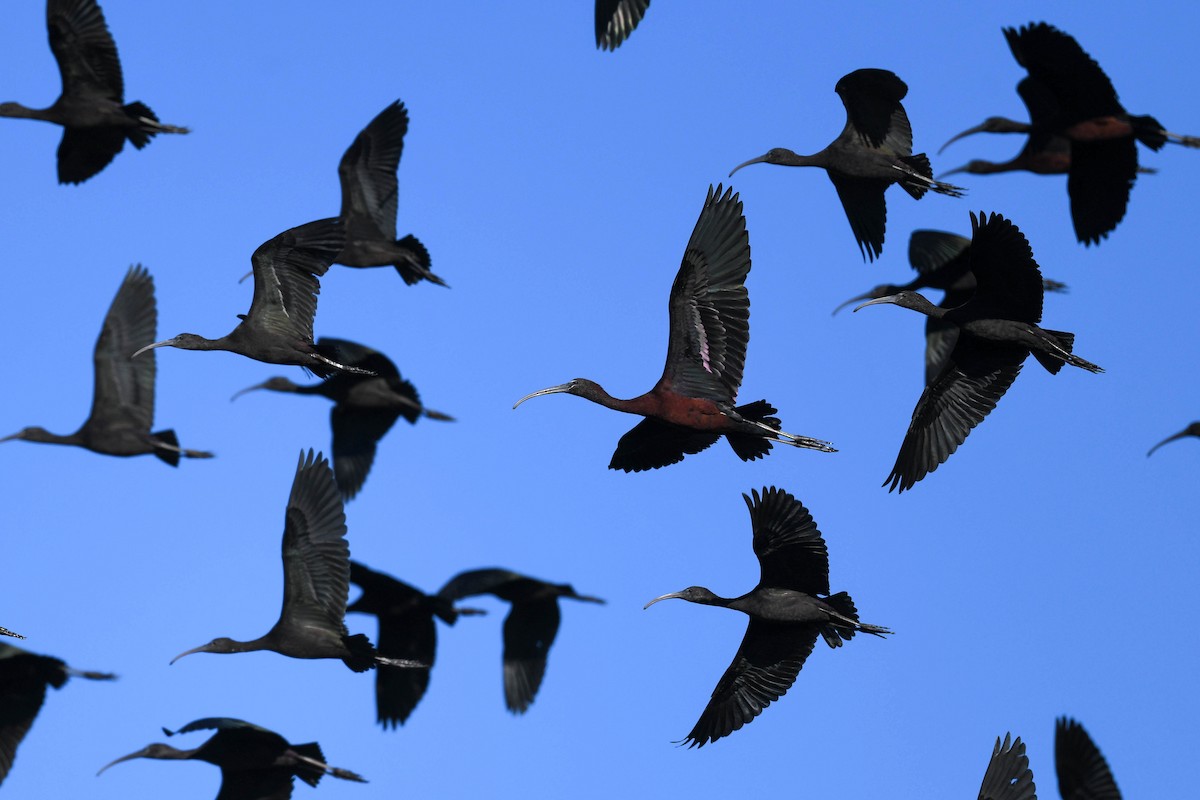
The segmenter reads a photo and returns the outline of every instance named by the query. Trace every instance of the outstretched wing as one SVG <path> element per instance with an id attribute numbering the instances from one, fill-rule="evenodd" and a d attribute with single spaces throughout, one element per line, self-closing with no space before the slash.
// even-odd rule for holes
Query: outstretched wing
<path id="1" fill-rule="evenodd" d="M 345 231 L 340 220 L 332 218 L 311 222 L 282 232 L 257 248 L 252 257 L 254 292 L 248 318 L 252 324 L 288 334 L 309 342 L 313 339 L 313 324 L 319 291 L 318 277 L 325 273 L 345 244 Z"/>
<path id="2" fill-rule="evenodd" d="M 854 177 L 831 171 L 826 171 L 836 190 L 863 258 L 872 262 L 881 254 L 885 237 L 886 219 L 886 205 L 884 193 L 890 183 L 878 179 Z"/>
<path id="3" fill-rule="evenodd" d="M 366 409 L 337 404 L 331 409 L 330 416 L 333 440 L 332 450 L 336 482 L 344 500 L 352 500 L 363 486 L 373 464 L 378 443 L 394 424 L 399 415 L 399 411 L 388 409 Z M 378 380 L 373 377 L 366 380 Z"/>
<path id="4" fill-rule="evenodd" d="M 94 391 L 91 412 L 85 425 L 103 428 L 125 424 L 148 434 L 153 423 L 155 392 L 156 361 L 153 349 L 135 360 L 131 358 L 132 353 L 155 341 L 157 315 L 153 279 L 144 267 L 137 265 L 129 269 L 107 313 L 94 352 Z"/>
<path id="5" fill-rule="evenodd" d="M 1064 717 L 1056 720 L 1055 749 L 1056 768 L 1060 794 L 1063 800 L 1121 800 L 1121 795 L 1105 759 L 1081 724 L 1072 719 Z"/>
<path id="6" fill-rule="evenodd" d="M 641 20 L 650 4 L 650 0 L 595 0 L 595 31 L 597 47 L 604 50 L 615 50 L 630 34 Z"/>
<path id="7" fill-rule="evenodd" d="M 1025 751 L 1025 745 L 1018 736 L 1013 742 L 1007 733 L 1003 743 L 997 738 L 992 755 L 985 773 L 978 796 L 979 800 L 1036 800 L 1036 788 Z"/>
<path id="8" fill-rule="evenodd" d="M 544 677 L 548 652 L 555 639 L 561 618 L 557 598 L 552 596 L 513 603 L 503 625 L 503 676 L 506 707 L 514 713 L 523 713 L 533 701 Z"/>
<path id="9" fill-rule="evenodd" d="M 812 595 L 829 594 L 828 567 L 828 554 L 826 545 L 809 511 L 791 494 L 775 487 L 765 487 L 761 495 L 755 489 L 750 496 L 742 494 L 750 513 L 753 532 L 753 547 L 761 568 L 760 586 L 790 589 Z"/>
<path id="10" fill-rule="evenodd" d="M 1123 220 L 1138 169 L 1137 145 L 1133 137 L 1107 140 L 1069 143 L 1071 155 L 1067 187 L 1070 198 L 1071 216 L 1077 240 L 1086 244 L 1098 244 Z"/>
<path id="11" fill-rule="evenodd" d="M 1005 319 L 1036 324 L 1041 319 L 1044 288 L 1042 277 L 1027 239 L 1012 222 L 996 213 L 988 215 L 981 212 L 977 218 L 972 212 L 972 242 L 970 250 L 970 269 L 976 280 L 976 291 L 969 303 L 970 308 L 977 309 L 979 317 Z"/>
<path id="12" fill-rule="evenodd" d="M 610 461 L 609 468 L 622 470 L 626 472 L 637 472 L 658 468 L 679 462 L 684 456 L 701 452 L 719 439 L 720 435 L 691 429 L 648 417 L 621 437 Z"/>
<path id="13" fill-rule="evenodd" d="M 402 102 L 397 100 L 382 111 L 359 133 L 340 161 L 338 169 L 342 192 L 341 218 L 345 224 L 347 239 L 395 240 L 398 191 L 397 169 L 408 124 L 408 115 Z"/>
<path id="14" fill-rule="evenodd" d="M 967 271 L 968 254 L 971 240 L 965 237 L 942 231 L 923 229 L 913 231 L 910 237 L 908 257 L 910 264 L 918 274 L 926 278 L 923 284 L 933 288 L 946 290 Z"/>
<path id="15" fill-rule="evenodd" d="M 102 11 L 95 0 L 47 0 L 47 22 L 50 46 L 60 70 L 62 81 L 62 94 L 67 97 L 89 98 L 98 97 L 121 103 L 124 97 L 122 72 L 115 43 L 107 27 Z"/>
<path id="16" fill-rule="evenodd" d="M 1101 116 L 1120 115 L 1124 112 L 1111 81 L 1096 62 L 1087 54 L 1073 37 L 1041 21 L 1024 26 L 1019 29 L 1005 28 L 1004 33 L 1014 57 L 1028 72 L 1030 77 L 1046 86 L 1054 95 L 1063 110 L 1061 121 L 1066 124 Z"/>
<path id="17" fill-rule="evenodd" d="M 847 111 L 847 125 L 839 138 L 856 137 L 863 145 L 899 156 L 912 155 L 912 140 L 911 127 L 901 103 L 907 92 L 907 86 L 898 76 L 887 70 L 867 68 L 857 70 L 841 77 L 835 87 Z"/>

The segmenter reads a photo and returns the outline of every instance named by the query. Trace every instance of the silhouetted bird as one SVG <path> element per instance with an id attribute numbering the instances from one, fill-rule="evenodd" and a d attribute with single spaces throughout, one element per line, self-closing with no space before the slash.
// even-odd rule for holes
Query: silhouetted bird
<path id="1" fill-rule="evenodd" d="M 163 727 L 163 732 L 168 736 L 200 730 L 217 730 L 203 744 L 196 748 L 181 750 L 164 743 L 153 743 L 138 751 L 117 759 L 102 767 L 98 775 L 117 763 L 139 758 L 166 760 L 198 760 L 219 766 L 223 780 L 216 800 L 286 800 L 291 797 L 295 776 L 314 788 L 325 774 L 341 779 L 366 783 L 365 779 L 353 772 L 328 765 L 318 743 L 290 744 L 280 733 L 234 718 L 207 718 L 194 721 L 174 732 Z"/>
<path id="2" fill-rule="evenodd" d="M 0 103 L 0 116 L 36 119 L 62 125 L 65 131 L 57 152 L 58 182 L 79 184 L 101 171 L 123 148 L 126 139 L 140 150 L 158 133 L 189 133 L 187 128 L 160 123 L 150 108 L 140 102 L 125 104 L 122 71 L 116 47 L 96 0 L 47 0 L 47 19 L 50 47 L 58 64 L 62 80 L 62 93 L 49 108 L 33 109 L 14 102 Z"/>
<path id="3" fill-rule="evenodd" d="M 35 654 L 8 644 L 0 644 L 0 784 L 4 780 L 11 768 L 19 745 L 31 727 L 44 702 L 47 685 L 60 689 L 71 676 L 94 680 L 112 680 L 117 677 L 111 674 L 73 669 L 57 658 Z M 4 631 L 9 635 L 17 635 Z"/>
<path id="4" fill-rule="evenodd" d="M 952 309 L 938 308 L 920 294 L 907 291 L 869 301 L 854 310 L 877 304 L 895 304 L 956 325 L 960 332 L 945 366 L 919 399 L 894 467 L 884 484 L 903 492 L 945 461 L 988 414 L 1015 379 L 1030 352 L 1053 375 L 1066 363 L 1098 374 L 1102 368 L 1072 354 L 1074 334 L 1044 329 L 1035 324 L 1041 320 L 1043 291 L 1042 277 L 1028 242 L 1016 226 L 996 213 L 986 218 L 982 211 L 978 219 L 972 212 L 972 238 L 969 267 L 977 279 L 977 288 L 969 301 Z"/>
<path id="5" fill-rule="evenodd" d="M 1189 436 L 1200 437 L 1200 420 L 1190 424 L 1180 432 L 1168 437 L 1152 447 L 1147 453 L 1147 457 L 1164 444 Z"/>
<path id="6" fill-rule="evenodd" d="M 460 615 L 484 614 L 481 610 L 455 607 L 451 599 L 437 595 L 429 595 L 388 575 L 373 571 L 358 562 L 350 561 L 350 580 L 364 591 L 346 611 L 376 615 L 379 621 L 378 650 L 382 656 L 411 660 L 428 666 L 402 670 L 378 670 L 376 674 L 377 722 L 386 729 L 403 725 L 428 688 L 431 670 L 435 663 L 437 635 L 434 616 L 453 626 Z"/>
<path id="7" fill-rule="evenodd" d="M 1055 747 L 1056 768 L 1060 794 L 1063 800 L 1121 800 L 1121 795 L 1105 759 L 1080 723 L 1068 717 L 1063 717 L 1056 720 Z"/>
<path id="8" fill-rule="evenodd" d="M 646 604 L 645 608 L 665 598 L 736 609 L 751 617 L 744 638 L 729 668 L 724 673 L 694 728 L 683 741 L 696 747 L 718 740 L 750 722 L 791 687 L 820 634 L 832 649 L 861 632 L 881 637 L 892 632 L 882 627 L 861 623 L 850 595 L 844 591 L 830 596 L 827 547 L 809 512 L 793 495 L 771 486 L 743 496 L 750 513 L 753 533 L 752 545 L 761 567 L 760 581 L 752 591 L 735 598 L 724 598 L 699 585 L 657 597 Z"/>
<path id="9" fill-rule="evenodd" d="M 438 593 L 440 597 L 453 601 L 480 594 L 491 594 L 510 603 L 512 607 L 503 624 L 503 675 L 506 708 L 515 714 L 524 713 L 532 703 L 543 680 L 549 650 L 555 639 L 560 622 L 559 597 L 604 604 L 602 599 L 578 594 L 570 584 L 555 584 L 528 577 L 505 569 L 491 568 L 466 571 L 452 578 Z"/>
<path id="10" fill-rule="evenodd" d="M 233 399 L 244 393 L 258 389 L 309 395 L 321 395 L 336 402 L 329 417 L 333 434 L 332 448 L 334 472 L 343 500 L 351 500 L 362 487 L 373 463 L 377 444 L 400 416 L 413 425 L 421 417 L 453 422 L 453 417 L 424 407 L 414 386 L 402 378 L 392 361 L 376 350 L 347 340 L 323 337 L 316 344 L 318 352 L 347 365 L 374 373 L 373 377 L 338 372 L 317 385 L 300 386 L 285 377 L 276 377 L 238 392 Z"/>
<path id="11" fill-rule="evenodd" d="M 18 440 L 79 446 L 98 453 L 117 456 L 152 454 L 172 466 L 177 466 L 181 458 L 211 458 L 213 453 L 180 448 L 174 430 L 151 431 L 154 416 L 156 365 L 154 355 L 134 361 L 129 355 L 154 340 L 157 318 L 153 279 L 145 268 L 139 265 L 129 269 L 108 311 L 94 351 L 94 389 L 91 413 L 80 429 L 69 435 L 53 434 L 40 427 L 29 427 L 0 441 Z"/>
<path id="12" fill-rule="evenodd" d="M 595 31 L 597 48 L 604 50 L 615 50 L 632 32 L 641 20 L 649 6 L 651 0 L 595 0 Z"/>
<path id="13" fill-rule="evenodd" d="M 1018 736 L 1015 740 L 1010 740 L 1010 735 L 1006 734 L 1002 745 L 998 737 L 978 795 L 979 800 L 1036 800 L 1036 787 L 1025 751 L 1025 745 Z"/>
<path id="14" fill-rule="evenodd" d="M 311 451 L 301 453 L 286 511 L 282 548 L 284 574 L 283 603 L 279 619 L 266 635 L 244 643 L 222 637 L 177 655 L 171 663 L 193 653 L 239 653 L 260 650 L 270 650 L 295 659 L 339 658 L 353 671 L 362 672 L 380 664 L 392 666 L 421 666 L 416 663 L 380 656 L 364 634 L 349 635 L 343 620 L 347 605 L 350 568 L 344 511 L 329 465 L 322 455 Z"/>
<path id="15" fill-rule="evenodd" d="M 872 261 L 881 254 L 885 236 L 886 210 L 884 192 L 891 184 L 898 183 L 909 195 L 918 200 L 929 190 L 952 196 L 962 196 L 963 188 L 934 180 L 928 157 L 923 153 L 912 155 L 912 131 L 901 101 L 907 93 L 907 85 L 890 71 L 879 69 L 860 69 L 841 77 L 835 88 L 847 110 L 847 123 L 840 135 L 824 149 L 814 155 L 800 155 L 783 148 L 775 148 L 734 168 L 729 175 L 748 165 L 761 162 L 787 166 L 811 166 L 825 169 L 838 194 L 861 252 L 865 260 Z"/>
<path id="16" fill-rule="evenodd" d="M 262 245 L 252 255 L 254 294 L 248 315 L 238 315 L 241 321 L 229 335 L 212 340 L 188 333 L 148 345 L 133 353 L 135 357 L 153 348 L 167 346 L 191 350 L 223 350 L 268 363 L 301 366 L 324 378 L 335 370 L 365 374 L 369 372 L 341 364 L 321 354 L 313 341 L 313 324 L 319 291 L 318 277 L 325 273 L 344 243 L 344 231 L 340 219 L 326 219 L 312 222 L 284 231 Z"/>
<path id="17" fill-rule="evenodd" d="M 398 198 L 397 170 L 408 125 L 407 112 L 402 102 L 396 101 L 384 109 L 360 132 L 339 163 L 338 171 L 342 192 L 342 206 L 340 218 L 345 223 L 346 243 L 333 262 L 352 267 L 393 266 L 408 285 L 414 284 L 423 279 L 444 286 L 445 282 L 430 271 L 431 259 L 424 245 L 411 234 L 397 240 L 396 225 Z"/>
<path id="18" fill-rule="evenodd" d="M 1030 111 L 1030 124 L 999 117 L 989 117 L 985 122 L 954 137 L 950 141 L 978 132 L 1025 133 L 1030 136 L 1026 151 L 1061 150 L 1054 140 L 1055 136 L 1069 141 L 1068 191 L 1071 198 L 1072 217 L 1077 240 L 1087 244 L 1098 244 L 1122 220 L 1138 167 L 1135 139 L 1156 151 L 1169 141 L 1191 147 L 1200 147 L 1200 138 L 1169 133 L 1154 117 L 1126 113 L 1108 76 L 1071 36 L 1045 23 L 1032 23 L 1017 29 L 1002 29 L 1015 60 L 1029 72 L 1016 88 Z"/>
<path id="19" fill-rule="evenodd" d="M 783 432 L 774 407 L 764 400 L 734 407 L 741 381 L 748 340 L 749 299 L 744 283 L 751 265 L 747 230 L 739 196 L 719 185 L 714 189 L 710 186 L 706 202 L 686 248 L 669 297 L 669 346 L 663 375 L 649 392 L 629 400 L 615 399 L 595 382 L 582 378 L 526 395 L 513 408 L 533 397 L 554 393 L 569 393 L 610 408 L 647 417 L 621 438 L 608 468 L 635 472 L 667 466 L 705 449 L 724 435 L 738 457 L 745 461 L 765 456 L 774 442 L 835 453 L 828 442 Z"/>

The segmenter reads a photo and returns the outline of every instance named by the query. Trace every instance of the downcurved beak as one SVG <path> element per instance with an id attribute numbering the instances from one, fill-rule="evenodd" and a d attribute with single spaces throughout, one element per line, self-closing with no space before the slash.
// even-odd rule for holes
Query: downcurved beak
<path id="1" fill-rule="evenodd" d="M 647 609 L 652 605 L 660 601 L 670 599 L 683 599 L 683 592 L 675 592 L 673 593 L 669 593 L 655 598 L 648 602 L 643 606 L 643 610 Z"/>
<path id="2" fill-rule="evenodd" d="M 119 763 L 138 758 L 144 757 L 150 751 L 149 746 L 140 750 L 122 757 L 110 762 L 101 768 L 96 774 L 98 776 L 111 767 Z"/>
<path id="3" fill-rule="evenodd" d="M 985 125 L 981 124 L 966 130 L 954 136 L 945 143 L 938 151 L 939 156 L 951 143 L 971 135 L 985 131 Z"/>
<path id="4" fill-rule="evenodd" d="M 563 393 L 569 391 L 570 383 L 554 386 L 531 393 L 523 397 L 513 405 L 513 410 L 526 401 L 534 397 L 556 393 Z"/>
<path id="5" fill-rule="evenodd" d="M 870 305 L 894 303 L 896 296 L 894 295 L 887 296 L 874 299 L 860 305 L 853 309 L 854 313 Z"/>
<path id="6" fill-rule="evenodd" d="M 4 442 L 18 439 L 21 437 L 21 433 L 20 432 L 1 438 L 0 437 L 0 442 Z"/>
<path id="7" fill-rule="evenodd" d="M 269 381 L 247 387 L 238 391 L 230 398 L 230 402 L 234 401 L 239 397 L 244 394 L 252 391 L 266 388 Z"/>
<path id="8" fill-rule="evenodd" d="M 765 154 L 744 162 L 738 165 L 730 171 L 729 176 L 730 178 L 735 173 L 742 168 L 752 164 L 767 162 L 769 154 Z"/>
<path id="9" fill-rule="evenodd" d="M 253 269 L 241 277 L 238 281 L 239 285 L 242 283 L 253 274 Z"/>
<path id="10" fill-rule="evenodd" d="M 840 310 L 851 304 L 859 301 L 871 299 L 875 296 L 874 291 L 859 295 L 848 300 L 839 305 L 833 310 L 832 315 L 836 315 Z"/>
<path id="11" fill-rule="evenodd" d="M 186 651 L 178 655 L 169 662 L 171 666 L 177 661 L 184 657 L 195 653 L 206 652 L 210 652 L 209 647 L 209 643 Z"/>
<path id="12" fill-rule="evenodd" d="M 141 348 L 135 352 L 130 357 L 131 359 L 136 357 L 147 351 L 164 346 L 175 346 L 178 337 L 173 337 L 173 338 L 154 343 Z"/>
<path id="13" fill-rule="evenodd" d="M 1185 430 L 1178 433 L 1167 438 L 1155 445 L 1148 451 L 1147 456 L 1148 457 L 1160 447 L 1166 444 L 1180 439 L 1188 435 L 1188 430 Z"/>

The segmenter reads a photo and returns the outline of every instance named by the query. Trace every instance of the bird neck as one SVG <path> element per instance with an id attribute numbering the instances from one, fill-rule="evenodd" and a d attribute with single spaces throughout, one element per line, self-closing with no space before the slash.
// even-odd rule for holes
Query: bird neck
<path id="1" fill-rule="evenodd" d="M 32 428 L 23 432 L 20 436 L 21 439 L 34 442 L 79 446 L 83 444 L 81 432 L 78 431 L 69 435 L 63 435 L 55 434 L 41 428 Z"/>
<path id="2" fill-rule="evenodd" d="M 571 393 L 595 403 L 611 409 L 629 413 L 644 414 L 654 410 L 655 405 L 652 393 L 647 393 L 628 400 L 623 400 L 612 396 L 597 383 L 590 381 L 580 382 L 580 384 Z"/>
<path id="3" fill-rule="evenodd" d="M 41 109 L 36 109 L 27 107 L 15 102 L 0 103 L 0 116 L 16 118 L 21 118 L 34 119 L 53 122 L 55 120 L 51 108 Z"/>
<path id="4" fill-rule="evenodd" d="M 824 161 L 821 153 L 806 155 L 797 153 L 787 150 L 781 148 L 776 150 L 774 157 L 768 163 L 792 167 L 815 166 L 819 167 L 824 166 Z"/>

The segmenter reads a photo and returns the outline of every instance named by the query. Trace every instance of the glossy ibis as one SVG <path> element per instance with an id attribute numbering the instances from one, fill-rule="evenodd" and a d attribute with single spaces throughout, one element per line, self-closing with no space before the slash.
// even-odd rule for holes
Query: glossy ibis
<path id="1" fill-rule="evenodd" d="M 783 148 L 775 148 L 734 168 L 729 176 L 748 165 L 762 162 L 787 166 L 811 166 L 825 169 L 838 194 L 863 257 L 870 262 L 881 255 L 885 236 L 886 211 L 884 192 L 891 184 L 898 183 L 909 195 L 918 200 L 931 188 L 936 193 L 959 197 L 964 189 L 934 179 L 928 158 L 924 153 L 912 155 L 912 132 L 906 113 L 901 103 L 907 92 L 907 85 L 892 72 L 880 69 L 860 69 L 841 77 L 835 88 L 847 110 L 847 123 L 841 134 L 824 149 L 814 155 L 800 155 Z"/>
<path id="2" fill-rule="evenodd" d="M 604 604 L 602 599 L 578 594 L 570 584 L 555 584 L 528 577 L 505 569 L 491 568 L 465 571 L 451 579 L 437 594 L 451 601 L 480 594 L 491 594 L 510 603 L 511 608 L 503 624 L 503 672 L 506 709 L 515 714 L 523 714 L 533 702 L 544 677 L 549 649 L 554 642 L 560 623 L 559 597 Z"/>
<path id="3" fill-rule="evenodd" d="M 73 669 L 57 658 L 37 654 L 6 644 L 0 644 L 0 784 L 4 781 L 11 768 L 18 747 L 32 725 L 44 702 L 47 685 L 59 690 L 71 676 L 94 680 L 112 680 L 117 677 L 111 674 Z"/>
<path id="4" fill-rule="evenodd" d="M 882 284 L 839 305 L 834 313 L 849 305 L 865 300 L 880 298 L 900 292 L 929 288 L 939 289 L 946 292 L 938 307 L 952 308 L 968 301 L 975 292 L 976 281 L 969 268 L 970 239 L 951 233 L 932 230 L 916 230 L 910 236 L 909 263 L 919 273 L 911 282 L 902 285 Z M 957 340 L 958 327 L 942 319 L 927 317 L 926 322 L 925 383 L 929 384 L 938 376 Z M 1043 289 L 1047 292 L 1066 292 L 1066 284 L 1044 278 Z"/>
<path id="5" fill-rule="evenodd" d="M 397 240 L 396 225 L 398 198 L 397 170 L 408 125 L 408 115 L 402 102 L 396 101 L 379 113 L 357 136 L 340 161 L 338 171 L 342 192 L 342 207 L 340 217 L 345 226 L 347 242 L 333 263 L 359 268 L 393 266 L 408 285 L 412 285 L 423 279 L 446 287 L 445 281 L 430 271 L 430 256 L 423 244 L 411 234 Z"/>
<path id="6" fill-rule="evenodd" d="M 379 621 L 378 650 L 382 656 L 411 660 L 428 666 L 402 670 L 378 670 L 376 676 L 377 722 L 386 729 L 403 725 L 428 688 L 431 669 L 435 663 L 437 635 L 434 616 L 453 626 L 460 615 L 484 614 L 481 610 L 455 607 L 449 597 L 429 595 L 388 575 L 374 571 L 357 562 L 350 561 L 350 581 L 362 589 L 362 594 L 346 611 L 376 615 Z"/>
<path id="7" fill-rule="evenodd" d="M 337 372 L 319 384 L 302 386 L 284 377 L 275 377 L 239 392 L 233 397 L 258 389 L 309 395 L 321 395 L 335 402 L 330 416 L 333 438 L 333 463 L 335 475 L 343 500 L 351 500 L 362 487 L 373 463 L 377 444 L 400 416 L 413 425 L 420 417 L 453 422 L 453 417 L 424 407 L 414 386 L 403 378 L 391 360 L 377 350 L 346 340 L 323 337 L 316 343 L 318 351 L 347 365 L 374 373 L 375 377 Z"/>
<path id="8" fill-rule="evenodd" d="M 615 50 L 635 29 L 648 9 L 651 0 L 595 0 L 595 31 L 597 48 L 604 50 Z"/>
<path id="9" fill-rule="evenodd" d="M 213 453 L 180 448 L 174 430 L 151 432 L 154 414 L 156 367 L 154 355 L 134 361 L 129 354 L 154 340 L 157 316 L 153 279 L 144 267 L 137 265 L 129 269 L 108 311 L 94 350 L 94 389 L 91 413 L 80 429 L 69 435 L 53 434 L 40 427 L 29 427 L 0 441 L 18 440 L 79 446 L 97 453 L 118 456 L 153 454 L 170 465 L 177 466 L 181 458 L 211 458 Z"/>
<path id="10" fill-rule="evenodd" d="M 191 722 L 174 732 L 163 727 L 163 732 L 169 736 L 200 730 L 216 730 L 200 747 L 184 750 L 162 743 L 153 743 L 138 751 L 114 760 L 100 769 L 99 774 L 116 764 L 138 758 L 149 758 L 163 760 L 199 760 L 218 766 L 223 776 L 217 800 L 285 800 L 291 797 L 295 776 L 314 788 L 325 774 L 341 779 L 365 783 L 365 779 L 353 772 L 328 765 L 318 743 L 292 744 L 278 733 L 251 723 L 231 718 L 206 718 Z"/>
<path id="11" fill-rule="evenodd" d="M 57 173 L 59 183 L 78 184 L 98 173 L 122 150 L 126 139 L 138 149 L 144 148 L 158 133 L 189 133 L 187 128 L 160 123 L 150 108 L 140 102 L 125 104 L 122 72 L 115 43 L 107 27 L 100 6 L 93 0 L 47 0 L 47 21 L 50 46 L 61 73 L 62 93 L 49 108 L 33 109 L 14 102 L 0 103 L 0 116 L 41 120 L 64 126 L 64 131 L 57 155 Z"/>
<path id="12" fill-rule="evenodd" d="M 1080 723 L 1068 717 L 1063 717 L 1056 720 L 1055 741 L 1055 755 L 1057 776 L 1060 794 L 1063 800 L 1121 800 L 1121 796 L 1106 760 Z"/>
<path id="13" fill-rule="evenodd" d="M 869 301 L 854 310 L 877 304 L 894 304 L 954 324 L 960 333 L 940 374 L 923 390 L 891 473 L 884 482 L 890 490 L 906 491 L 944 462 L 987 415 L 1016 378 L 1026 357 L 1031 354 L 1053 375 L 1066 363 L 1096 373 L 1104 370 L 1072 353 L 1074 334 L 1040 328 L 1044 283 L 1028 242 L 1015 225 L 995 212 L 987 217 L 981 212 L 978 218 L 971 213 L 972 231 L 969 266 L 978 284 L 970 300 L 952 309 L 939 308 L 916 292 L 904 291 Z"/>
<path id="14" fill-rule="evenodd" d="M 616 410 L 647 417 L 621 438 L 608 468 L 636 472 L 674 464 L 685 456 L 703 451 L 724 435 L 738 457 L 745 461 L 766 456 L 774 442 L 835 453 L 828 442 L 783 432 L 774 407 L 764 400 L 734 407 L 734 402 L 741 383 L 748 339 L 749 298 L 744 283 L 751 266 L 747 229 L 738 195 L 718 185 L 715 190 L 710 186 L 706 202 L 689 241 L 669 296 L 669 348 L 663 375 L 649 392 L 628 400 L 615 399 L 593 381 L 581 378 L 526 395 L 513 408 L 533 397 L 555 393 L 569 393 Z"/>
<path id="15" fill-rule="evenodd" d="M 1180 432 L 1168 437 L 1152 447 L 1147 453 L 1147 457 L 1164 444 L 1180 439 L 1187 436 L 1193 436 L 1200 437 L 1200 420 L 1190 424 Z"/>
<path id="16" fill-rule="evenodd" d="M 10 636 L 11 637 L 21 639 L 25 639 L 26 637 L 22 635 L 2 627 L 0 627 L 0 635 Z"/>
<path id="17" fill-rule="evenodd" d="M 134 353 L 135 357 L 151 349 L 166 346 L 189 350 L 223 350 L 268 363 L 301 366 L 324 378 L 337 370 L 370 375 L 367 371 L 341 364 L 320 353 L 313 340 L 313 324 L 319 291 L 318 277 L 326 272 L 345 240 L 343 225 L 339 219 L 325 219 L 308 223 L 280 233 L 256 249 L 252 256 L 254 292 L 250 309 L 230 334 L 213 340 L 189 333 L 183 333 L 170 339 L 146 345 Z"/>
<path id="18" fill-rule="evenodd" d="M 743 641 L 692 731 L 682 740 L 698 748 L 726 736 L 749 723 L 791 687 L 820 634 L 830 648 L 836 648 L 860 631 L 881 637 L 892 632 L 882 627 L 861 623 L 850 595 L 844 591 L 830 596 L 827 547 L 809 511 L 792 494 L 771 486 L 743 496 L 750 513 L 753 535 L 752 545 L 761 567 L 761 579 L 752 591 L 735 598 L 724 598 L 699 585 L 657 597 L 646 604 L 645 608 L 667 598 L 739 610 L 750 617 Z"/>
<path id="19" fill-rule="evenodd" d="M 344 623 L 350 571 L 344 511 L 331 470 L 323 455 L 310 451 L 306 454 L 302 451 L 286 509 L 282 549 L 284 573 L 283 602 L 279 619 L 266 635 L 244 643 L 223 637 L 177 655 L 171 663 L 193 653 L 238 653 L 268 649 L 295 659 L 339 658 L 354 672 L 362 672 L 380 664 L 392 666 L 421 666 L 414 662 L 380 656 L 364 634 L 349 635 Z"/>
<path id="20" fill-rule="evenodd" d="M 978 797 L 981 800 L 1036 800 L 1036 787 L 1025 751 L 1025 745 L 1019 737 L 1012 741 L 1007 733 L 1002 743 L 998 737 L 992 755 L 987 766 Z"/>
<path id="21" fill-rule="evenodd" d="M 1169 133 L 1152 116 L 1127 114 L 1109 78 L 1073 37 L 1043 22 L 1002 30 L 1015 59 L 1029 74 L 1019 82 L 1017 90 L 1029 109 L 1030 123 L 992 116 L 979 125 L 953 137 L 950 141 L 978 132 L 1029 134 L 1030 139 L 1020 157 L 1032 163 L 1042 160 L 1047 170 L 1062 171 L 1062 145 L 1055 142 L 1056 136 L 1070 142 L 1067 170 L 1073 223 L 1078 242 L 1097 244 L 1113 230 L 1123 217 L 1138 168 L 1136 140 L 1156 151 L 1168 142 L 1200 148 L 1200 138 Z"/>

